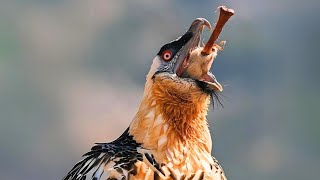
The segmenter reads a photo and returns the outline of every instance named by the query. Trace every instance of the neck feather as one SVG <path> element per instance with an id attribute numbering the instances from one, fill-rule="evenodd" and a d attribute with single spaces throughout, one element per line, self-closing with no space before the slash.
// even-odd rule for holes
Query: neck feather
<path id="1" fill-rule="evenodd" d="M 134 119 L 130 127 L 130 134 L 132 134 L 137 142 L 142 143 L 144 147 L 153 151 L 157 160 L 166 163 L 174 163 L 175 165 L 190 166 L 185 168 L 189 169 L 199 168 L 193 166 L 200 163 L 185 163 L 202 159 L 211 159 L 211 138 L 206 119 L 210 99 L 209 95 L 201 91 L 192 81 L 188 81 L 169 74 L 161 74 L 147 80 L 143 98 L 139 110 Z"/>

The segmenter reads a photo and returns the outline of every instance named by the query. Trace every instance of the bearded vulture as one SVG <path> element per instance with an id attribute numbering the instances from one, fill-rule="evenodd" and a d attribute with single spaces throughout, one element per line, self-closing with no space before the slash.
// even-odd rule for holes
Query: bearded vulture
<path id="1" fill-rule="evenodd" d="M 197 18 L 193 22 L 188 30 L 180 37 L 162 46 L 153 61 L 150 69 L 146 77 L 146 81 L 142 100 L 138 111 L 126 131 L 117 139 L 112 142 L 106 143 L 98 143 L 87 153 L 83 155 L 83 159 L 77 163 L 62 180 L 142 180 L 157 179 L 182 180 L 191 179 L 198 180 L 203 179 L 226 180 L 223 170 L 216 159 L 211 155 L 212 147 L 212 141 L 206 117 L 211 100 L 217 97 L 217 93 L 222 92 L 222 87 L 211 72 L 207 72 L 199 76 L 192 76 L 193 71 L 198 70 L 194 66 L 189 72 L 187 66 L 192 63 L 190 53 L 202 46 L 200 42 L 202 32 L 205 27 L 211 27 L 210 23 L 204 18 Z M 216 56 L 218 49 L 213 49 L 210 58 L 211 60 Z"/>

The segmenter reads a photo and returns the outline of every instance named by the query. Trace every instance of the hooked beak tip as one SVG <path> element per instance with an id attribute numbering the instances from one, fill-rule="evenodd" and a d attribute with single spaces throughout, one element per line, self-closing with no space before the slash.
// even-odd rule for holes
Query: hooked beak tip
<path id="1" fill-rule="evenodd" d="M 195 33 L 196 32 L 200 30 L 202 30 L 206 27 L 210 29 L 211 30 L 212 28 L 210 23 L 207 19 L 203 18 L 198 18 L 194 20 L 191 25 L 188 31 L 191 32 Z"/>

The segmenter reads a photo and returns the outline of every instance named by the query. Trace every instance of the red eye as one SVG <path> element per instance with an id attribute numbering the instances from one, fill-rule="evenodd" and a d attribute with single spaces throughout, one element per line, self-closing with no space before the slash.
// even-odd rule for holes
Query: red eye
<path id="1" fill-rule="evenodd" d="M 165 61 L 169 61 L 171 59 L 172 55 L 171 51 L 167 50 L 165 50 L 162 54 L 162 59 Z"/>

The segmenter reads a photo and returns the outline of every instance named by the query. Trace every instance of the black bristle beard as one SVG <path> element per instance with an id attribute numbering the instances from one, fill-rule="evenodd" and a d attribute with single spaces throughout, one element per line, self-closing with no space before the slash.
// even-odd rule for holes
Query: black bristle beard
<path id="1" fill-rule="evenodd" d="M 213 111 L 216 105 L 217 106 L 221 106 L 223 109 L 224 107 L 222 103 L 222 99 L 220 95 L 221 95 L 220 92 L 214 91 L 211 93 L 210 92 L 211 103 L 212 101 Z"/>
<path id="2" fill-rule="evenodd" d="M 211 101 L 213 106 L 213 110 L 216 106 L 219 106 L 224 107 L 222 103 L 221 95 L 220 92 L 217 91 L 212 89 L 213 88 L 209 88 L 208 84 L 206 82 L 198 80 L 195 80 L 196 83 L 199 88 L 204 92 L 210 95 Z"/>

